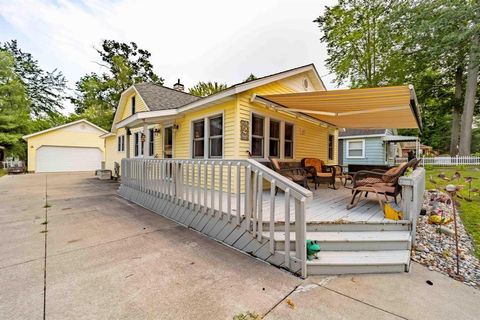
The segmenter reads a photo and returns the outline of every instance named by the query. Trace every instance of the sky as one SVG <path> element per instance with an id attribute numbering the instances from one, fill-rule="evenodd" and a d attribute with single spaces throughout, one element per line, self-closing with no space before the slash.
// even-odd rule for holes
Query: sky
<path id="1" fill-rule="evenodd" d="M 77 80 L 86 73 L 106 71 L 98 64 L 100 59 L 94 48 L 99 47 L 103 39 L 112 39 L 122 42 L 136 42 L 139 47 L 147 50 L 152 54 L 151 59 L 155 72 L 165 80 L 164 85 L 171 87 L 178 79 L 188 88 L 200 81 L 216 81 L 230 85 L 244 80 L 252 73 L 258 77 L 307 64 L 314 63 L 328 90 L 337 87 L 331 81 L 335 78 L 324 65 L 327 54 L 326 46 L 320 42 L 321 33 L 314 19 L 323 13 L 325 5 L 334 5 L 337 0 L 245 0 L 241 1 L 187 0 L 165 1 L 155 0 L 0 0 L 0 42 L 17 39 L 22 50 L 31 53 L 45 70 L 59 69 L 67 77 L 69 87 L 73 89 Z M 73 106 L 66 103 L 65 113 L 73 112 Z"/>

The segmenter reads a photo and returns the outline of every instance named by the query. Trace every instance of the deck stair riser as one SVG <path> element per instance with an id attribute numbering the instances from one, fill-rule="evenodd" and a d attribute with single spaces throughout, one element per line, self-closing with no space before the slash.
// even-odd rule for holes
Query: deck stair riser
<path id="1" fill-rule="evenodd" d="M 307 232 L 307 239 L 312 240 L 316 240 L 319 244 L 322 251 L 361 251 L 366 250 L 373 251 L 396 250 L 407 250 L 410 246 L 410 233 L 407 231 L 382 231 L 380 232 Z M 285 250 L 285 236 L 283 232 L 275 232 L 275 248 L 278 250 Z M 290 247 L 295 248 L 295 234 L 291 232 L 290 239 Z M 268 236 L 268 231 L 263 234 Z"/>
<path id="2" fill-rule="evenodd" d="M 348 274 L 369 273 L 385 273 L 404 272 L 408 270 L 410 258 L 410 250 L 389 250 L 387 251 L 323 251 L 318 254 L 319 258 L 311 261 L 307 262 L 308 275 Z"/>

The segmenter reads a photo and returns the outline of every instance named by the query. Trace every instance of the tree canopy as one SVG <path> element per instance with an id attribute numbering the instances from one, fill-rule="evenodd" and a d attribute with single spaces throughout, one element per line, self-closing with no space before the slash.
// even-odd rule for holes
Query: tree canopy
<path id="1" fill-rule="evenodd" d="M 189 93 L 199 97 L 205 97 L 221 91 L 227 88 L 228 87 L 226 83 L 210 82 L 212 81 L 205 82 L 199 81 L 196 85 L 189 89 Z"/>
<path id="2" fill-rule="evenodd" d="M 102 62 L 100 64 L 106 71 L 100 74 L 92 73 L 83 76 L 76 84 L 76 91 L 75 96 L 70 99 L 75 106 L 76 114 L 89 120 L 105 129 L 110 129 L 111 124 L 121 93 L 135 83 L 148 82 L 162 85 L 164 80 L 153 71 L 153 66 L 150 61 L 151 54 L 145 49 L 138 48 L 137 44 L 133 42 L 128 43 L 123 43 L 112 40 L 104 40 L 101 46 L 97 51 Z"/>
<path id="3" fill-rule="evenodd" d="M 454 154 L 459 140 L 460 118 L 463 111 L 463 118 L 472 118 L 473 114 L 466 107 L 465 83 L 478 77 L 478 69 L 475 76 L 467 76 L 465 71 L 471 69 L 467 62 L 477 60 L 471 53 L 478 51 L 478 47 L 473 40 L 478 33 L 478 1 L 450 0 L 340 0 L 336 6 L 327 7 L 323 15 L 314 20 L 318 25 L 322 33 L 321 41 L 326 43 L 328 52 L 327 66 L 336 76 L 335 82 L 340 85 L 348 83 L 353 87 L 370 87 L 411 83 L 415 86 L 418 98 L 422 106 L 422 116 L 425 129 L 421 134 L 423 142 L 441 151 L 451 150 Z M 471 136 L 471 127 L 466 122 L 462 127 L 470 127 L 470 132 L 462 130 L 461 139 L 466 140 Z M 445 139 L 445 134 L 451 134 L 450 142 Z M 468 101 L 472 103 L 471 95 Z"/>

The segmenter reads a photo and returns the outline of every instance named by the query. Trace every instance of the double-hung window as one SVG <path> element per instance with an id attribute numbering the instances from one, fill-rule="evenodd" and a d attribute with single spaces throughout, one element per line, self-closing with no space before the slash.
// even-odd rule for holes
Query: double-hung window
<path id="1" fill-rule="evenodd" d="M 270 157 L 284 159 L 292 159 L 294 156 L 294 125 L 286 122 L 270 118 L 266 118 L 256 114 L 252 114 L 251 121 L 251 128 L 250 151 L 252 157 L 259 158 Z M 266 140 L 268 144 L 265 143 Z"/>
<path id="2" fill-rule="evenodd" d="M 153 156 L 154 154 L 154 130 L 153 128 L 148 130 L 149 138 L 149 150 L 148 154 L 149 156 Z"/>
<path id="3" fill-rule="evenodd" d="M 330 160 L 334 160 L 334 135 L 329 134 L 328 137 L 328 159 Z"/>
<path id="4" fill-rule="evenodd" d="M 256 115 L 252 115 L 252 119 L 251 142 L 251 155 L 254 157 L 264 157 L 264 137 L 265 133 L 264 126 L 265 119 L 263 117 Z"/>
<path id="5" fill-rule="evenodd" d="M 270 120 L 269 131 L 269 156 L 276 158 L 280 158 L 280 122 L 275 120 Z"/>
<path id="6" fill-rule="evenodd" d="M 117 151 L 122 152 L 125 150 L 125 135 L 121 135 L 117 137 Z"/>
<path id="7" fill-rule="evenodd" d="M 197 121 L 193 122 L 193 147 L 192 154 L 193 158 L 204 158 L 205 154 L 204 155 L 205 145 L 205 120 L 204 119 Z"/>
<path id="8" fill-rule="evenodd" d="M 223 155 L 223 115 L 213 117 L 209 118 L 209 147 L 208 145 L 209 153 L 209 158 L 221 158 Z"/>
<path id="9" fill-rule="evenodd" d="M 364 158 L 365 156 L 365 140 L 347 140 L 347 157 L 350 158 Z"/>
<path id="10" fill-rule="evenodd" d="M 294 138 L 294 128 L 293 124 L 285 123 L 284 142 L 284 157 L 287 158 L 293 158 Z"/>
<path id="11" fill-rule="evenodd" d="M 205 158 L 206 156 L 209 158 L 219 158 L 223 157 L 223 143 L 224 139 L 223 134 L 223 114 L 199 120 L 193 122 L 192 153 L 192 158 Z"/>
<path id="12" fill-rule="evenodd" d="M 135 96 L 132 96 L 131 101 L 131 111 L 132 115 L 136 113 L 136 101 Z"/>

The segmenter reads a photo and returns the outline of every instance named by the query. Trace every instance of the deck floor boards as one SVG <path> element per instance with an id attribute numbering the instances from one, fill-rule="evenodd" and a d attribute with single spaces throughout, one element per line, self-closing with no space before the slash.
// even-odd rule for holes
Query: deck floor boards
<path id="1" fill-rule="evenodd" d="M 382 223 L 387 221 L 384 217 L 383 212 L 379 205 L 375 196 L 370 194 L 367 198 L 363 197 L 357 207 L 350 210 L 346 208 L 351 196 L 351 190 L 340 186 L 337 190 L 321 185 L 316 190 L 312 188 L 313 196 L 311 202 L 307 205 L 306 218 L 307 222 L 378 222 Z M 228 197 L 227 192 L 222 192 L 214 191 L 213 200 L 211 190 L 193 190 L 189 189 L 188 201 L 197 200 L 200 194 L 201 205 L 204 206 L 205 193 L 207 194 L 206 201 L 207 207 L 212 208 L 212 200 L 216 211 L 220 210 L 220 196 L 222 196 L 222 211 L 227 213 Z M 275 197 L 275 221 L 280 222 L 285 221 L 285 216 L 284 193 L 280 190 Z M 270 190 L 265 190 L 263 194 L 262 207 L 264 221 L 269 221 L 270 213 Z M 237 200 L 235 194 L 231 194 L 231 211 L 232 215 L 237 215 Z M 240 211 L 244 212 L 245 194 L 240 194 Z M 293 198 L 291 198 L 290 217 L 293 222 L 295 218 Z M 192 200 L 192 190 L 195 196 Z M 184 196 L 186 196 L 185 189 Z"/>

